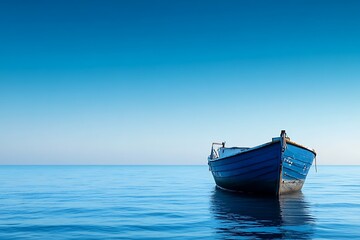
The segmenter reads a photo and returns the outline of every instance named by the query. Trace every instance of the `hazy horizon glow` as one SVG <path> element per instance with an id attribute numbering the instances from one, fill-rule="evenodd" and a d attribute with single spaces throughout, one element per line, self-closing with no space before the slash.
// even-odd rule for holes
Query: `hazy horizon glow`
<path id="1" fill-rule="evenodd" d="M 316 150 L 318 164 L 360 164 L 360 139 L 360 16 L 357 11 L 360 3 L 356 1 L 180 1 L 30 1 L 11 1 L 0 3 L 0 164 L 205 164 L 212 141 L 226 141 L 229 146 L 254 146 L 269 141 L 284 129 L 293 140 Z"/>

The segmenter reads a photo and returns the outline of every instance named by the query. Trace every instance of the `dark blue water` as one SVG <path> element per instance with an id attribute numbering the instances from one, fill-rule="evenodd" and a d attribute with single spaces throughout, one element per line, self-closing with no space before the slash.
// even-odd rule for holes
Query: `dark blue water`
<path id="1" fill-rule="evenodd" d="M 272 239 L 287 238 L 298 239 L 329 238 L 340 239 L 348 237 L 360 238 L 360 166 L 320 166 L 317 174 L 313 168 L 301 193 L 282 197 L 278 199 L 229 194 L 215 189 L 212 177 L 206 166 L 0 166 L 0 239 L 164 239 L 173 238 L 184 239 L 203 238 L 228 239 L 237 238 L 252 239 L 257 238 Z"/>

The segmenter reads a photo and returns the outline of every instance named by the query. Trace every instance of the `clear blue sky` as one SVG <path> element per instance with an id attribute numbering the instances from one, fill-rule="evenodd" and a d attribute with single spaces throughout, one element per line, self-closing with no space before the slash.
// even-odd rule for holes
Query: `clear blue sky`
<path id="1" fill-rule="evenodd" d="M 268 141 L 285 129 L 293 140 L 317 150 L 319 164 L 360 164 L 360 63 L 360 1 L 352 1 L 145 1 L 0 1 L 0 164 L 205 164 L 211 142 L 226 140 L 228 145 L 253 146 Z"/>

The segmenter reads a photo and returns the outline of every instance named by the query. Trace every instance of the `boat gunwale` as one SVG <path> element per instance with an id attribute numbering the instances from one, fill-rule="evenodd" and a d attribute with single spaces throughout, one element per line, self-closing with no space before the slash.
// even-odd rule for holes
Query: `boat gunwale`
<path id="1" fill-rule="evenodd" d="M 276 140 L 274 141 L 269 142 L 250 148 L 247 149 L 247 150 L 237 153 L 233 155 L 228 156 L 221 158 L 212 159 L 208 159 L 208 162 L 215 162 L 220 160 L 224 160 L 228 158 L 229 158 L 246 153 L 250 151 L 256 150 L 260 148 L 268 146 L 276 143 L 281 142 L 281 140 Z M 288 143 L 292 145 L 296 146 L 309 151 L 312 152 L 315 156 L 316 158 L 316 154 L 315 150 L 311 149 L 300 144 L 294 142 L 288 139 L 286 139 L 286 143 Z M 240 146 L 239 148 L 241 148 Z"/>
<path id="2" fill-rule="evenodd" d="M 226 160 L 224 163 L 214 166 L 217 167 L 228 165 L 234 164 L 234 162 L 228 162 L 228 159 L 227 158 Z M 251 157 L 245 157 L 240 160 L 242 161 L 248 161 L 249 159 L 253 159 L 254 156 L 249 156 Z M 236 154 L 235 155 L 227 156 L 230 158 L 235 157 L 238 155 Z M 220 160 L 226 159 L 225 158 L 226 157 L 219 159 Z M 217 161 L 213 161 L 211 162 L 212 164 L 216 162 Z M 256 154 L 258 155 L 254 155 L 257 156 L 262 155 L 260 154 Z"/>
<path id="3" fill-rule="evenodd" d="M 313 149 L 311 149 L 302 145 L 287 139 L 286 142 L 287 143 L 291 144 L 298 147 L 302 148 L 311 152 L 314 153 L 315 157 L 317 155 L 316 151 Z"/>

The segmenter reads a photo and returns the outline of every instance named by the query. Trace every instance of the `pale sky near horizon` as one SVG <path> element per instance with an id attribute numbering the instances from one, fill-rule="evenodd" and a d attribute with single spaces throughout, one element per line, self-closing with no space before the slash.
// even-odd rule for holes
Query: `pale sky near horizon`
<path id="1" fill-rule="evenodd" d="M 229 146 L 254 146 L 269 141 L 280 134 L 281 129 L 285 129 L 292 140 L 316 150 L 318 164 L 360 164 L 360 66 L 360 2 L 355 1 L 141 1 L 1 1 L 0 6 L 0 164 L 206 164 L 212 141 L 226 141 Z"/>

